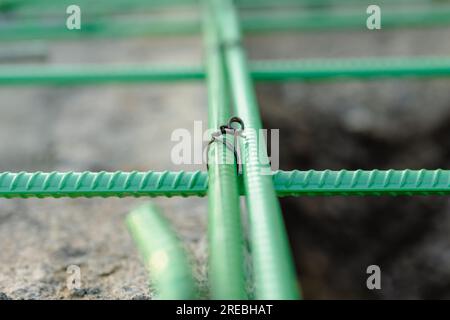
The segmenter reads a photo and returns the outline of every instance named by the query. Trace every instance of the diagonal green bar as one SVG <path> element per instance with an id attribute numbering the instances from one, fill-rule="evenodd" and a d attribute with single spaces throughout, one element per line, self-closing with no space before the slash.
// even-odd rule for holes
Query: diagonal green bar
<path id="1" fill-rule="evenodd" d="M 288 60 L 280 61 L 276 60 L 256 61 L 250 63 L 251 75 L 255 81 L 286 81 L 348 79 L 361 79 L 407 77 L 450 77 L 450 57 L 424 57 L 367 58 L 321 59 Z M 205 72 L 201 66 L 179 66 L 169 65 L 165 66 L 147 65 L 55 65 L 36 65 L 28 66 L 6 65 L 0 67 L 0 85 L 70 85 L 112 83 L 137 83 L 187 81 L 205 80 Z"/>
<path id="2" fill-rule="evenodd" d="M 221 143 L 216 142 L 211 144 L 208 154 L 209 166 L 208 208 L 209 213 L 208 224 L 209 250 L 209 275 L 212 299 L 246 299 L 244 264 L 244 251 L 239 198 L 238 180 L 233 152 L 229 150 Z M 231 115 L 230 106 L 228 96 L 228 88 L 224 65 L 224 58 L 219 47 L 219 40 L 210 16 L 205 13 L 204 18 L 205 47 L 209 108 L 208 114 L 209 122 L 209 127 L 212 132 L 218 131 L 221 125 L 226 124 Z"/>
<path id="3" fill-rule="evenodd" d="M 151 197 L 162 196 L 166 197 L 181 196 L 205 196 L 208 188 L 208 173 L 199 171 L 191 172 L 126 172 L 119 171 L 115 172 L 52 172 L 48 173 L 38 172 L 0 173 L 0 198 L 27 198 L 36 197 L 40 198 L 49 197 L 57 198 L 64 197 L 107 197 L 144 196 Z M 450 195 L 450 170 L 439 169 L 435 170 L 407 170 L 346 170 L 334 171 L 330 170 L 320 171 L 311 170 L 307 171 L 276 171 L 272 176 L 274 187 L 278 196 L 310 196 L 345 195 L 349 196 L 364 195 Z M 239 176 L 239 191 L 241 195 L 245 194 L 243 186 L 242 176 Z"/>
<path id="4" fill-rule="evenodd" d="M 126 219 L 126 223 L 131 234 L 141 254 L 147 269 L 148 269 L 151 282 L 156 288 L 158 299 L 166 300 L 195 299 L 197 295 L 191 267 L 186 254 L 169 223 L 163 216 L 159 209 L 154 204 L 150 203 L 138 208 L 129 213 Z"/>
<path id="5" fill-rule="evenodd" d="M 217 24 L 226 60 L 227 69 L 236 115 L 242 119 L 245 125 L 244 138 L 240 138 L 243 162 L 243 174 L 249 220 L 251 256 L 252 255 L 255 282 L 255 295 L 257 299 L 296 299 L 300 297 L 295 271 L 280 208 L 271 177 L 267 152 L 258 131 L 262 128 L 261 120 L 253 86 L 249 74 L 246 57 L 241 45 L 239 24 L 233 3 L 227 0 L 210 0 L 211 8 L 210 13 Z"/>

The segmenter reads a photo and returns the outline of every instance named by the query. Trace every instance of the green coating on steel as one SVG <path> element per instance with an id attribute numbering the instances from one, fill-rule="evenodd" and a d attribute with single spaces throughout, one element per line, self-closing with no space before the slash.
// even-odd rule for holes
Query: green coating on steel
<path id="1" fill-rule="evenodd" d="M 294 61 L 257 61 L 251 64 L 251 73 L 254 80 L 263 80 L 267 81 L 282 80 L 318 80 L 342 78 L 352 78 L 363 79 L 395 77 L 446 77 L 450 76 L 450 57 L 411 57 L 379 58 L 356 58 L 334 59 L 309 59 Z"/>
<path id="2" fill-rule="evenodd" d="M 134 0 L 109 0 L 105 1 L 99 0 L 94 1 L 88 0 L 77 0 L 77 4 L 88 14 L 109 14 L 140 11 L 147 9 L 154 9 L 168 8 L 173 9 L 177 7 L 194 6 L 198 5 L 199 0 L 166 0 L 162 1 Z M 30 15 L 35 16 L 52 15 L 61 14 L 70 5 L 74 2 L 70 0 L 41 0 L 37 1 L 21 0 L 2 0 L 0 3 L 0 12 L 10 12 L 17 16 L 21 17 Z M 270 0 L 242 0 L 235 1 L 237 6 L 244 8 L 256 8 L 294 6 L 315 6 L 313 7 L 332 5 L 363 5 L 368 6 L 367 1 L 355 0 L 282 0 L 275 1 Z M 408 3 L 409 4 L 432 4 L 432 0 L 378 0 L 376 5 L 384 5 Z"/>
<path id="3" fill-rule="evenodd" d="M 156 172 L 152 171 L 146 172 L 101 172 L 97 173 L 89 172 L 72 172 L 62 173 L 58 172 L 44 173 L 40 172 L 30 173 L 23 172 L 17 173 L 11 173 L 5 172 L 0 174 L 0 197 L 12 198 L 17 197 L 25 198 L 30 197 L 94 197 L 157 196 L 180 196 L 205 195 L 207 187 L 207 176 L 199 171 L 195 172 Z"/>
<path id="4" fill-rule="evenodd" d="M 279 0 L 275 1 L 271 0 L 236 0 L 235 3 L 240 7 L 249 7 L 253 8 L 270 6 L 273 7 L 279 7 L 295 5 L 310 6 L 317 6 L 338 5 L 342 6 L 351 5 L 361 5 L 367 7 L 369 4 L 367 0 Z M 434 0 L 377 0 L 375 4 L 380 5 L 406 4 L 432 4 Z"/>
<path id="5" fill-rule="evenodd" d="M 0 173 L 0 198 L 27 198 L 36 197 L 40 198 L 49 197 L 57 198 L 64 197 L 120 197 L 131 196 L 135 197 L 144 196 L 150 197 L 163 196 L 167 197 L 178 196 L 206 196 L 208 187 L 208 172 L 153 172 L 119 172 L 69 172 L 65 173 L 57 172 L 45 173 L 41 172 L 29 173 L 25 172 L 13 173 L 6 172 Z M 331 170 L 319 171 L 312 170 L 306 171 L 277 171 L 271 176 L 278 197 L 307 195 L 311 196 L 334 195 L 362 196 L 367 195 L 450 195 L 450 170 L 413 170 L 345 170 L 335 171 Z M 242 176 L 239 176 L 239 193 L 244 196 Z"/>
<path id="6" fill-rule="evenodd" d="M 123 65 L 109 65 L 103 66 L 95 65 L 91 66 L 87 65 L 67 65 L 65 66 L 0 66 L 0 85 L 26 85 L 47 84 L 70 85 L 76 84 L 119 83 L 162 82 L 170 82 L 184 80 L 195 80 L 204 79 L 205 73 L 201 67 L 179 66 L 169 66 Z"/>
<path id="7" fill-rule="evenodd" d="M 450 57 L 431 57 L 361 58 L 329 59 L 316 59 L 273 61 L 255 61 L 250 64 L 252 78 L 257 81 L 277 81 L 324 80 L 348 78 L 364 79 L 396 77 L 450 77 Z M 0 67 L 0 85 L 62 85 L 112 83 L 134 83 L 188 81 L 205 80 L 205 72 L 201 66 L 182 66 L 122 65 L 92 66 L 85 65 L 57 66 L 25 66 L 7 65 Z"/>
<path id="8" fill-rule="evenodd" d="M 82 17 L 96 17 L 102 15 L 110 15 L 149 12 L 165 9 L 186 8 L 186 6 L 192 7 L 195 1 L 177 0 L 154 1 L 142 0 L 110 0 L 106 1 L 98 0 L 94 1 L 88 0 L 77 0 L 76 2 L 68 0 L 47 0 L 31 1 L 27 0 L 23 1 L 7 0 L 2 0 L 0 3 L 0 14 L 5 13 L 22 20 L 25 18 L 48 18 L 66 17 L 66 8 L 70 5 L 75 4 L 79 6 L 82 12 Z"/>
<path id="9" fill-rule="evenodd" d="M 247 207 L 249 218 L 250 242 L 255 288 L 255 298 L 260 299 L 296 299 L 300 297 L 295 271 L 280 208 L 271 177 L 263 172 L 271 171 L 265 146 L 256 131 L 262 128 L 261 120 L 253 86 L 249 75 L 245 53 L 241 46 L 241 41 L 238 18 L 232 2 L 227 0 L 210 0 L 212 15 L 217 24 L 222 47 L 225 55 L 227 69 L 236 115 L 242 119 L 245 125 L 245 138 L 240 138 L 243 162 L 243 173 Z"/>
<path id="10" fill-rule="evenodd" d="M 137 18 L 133 19 L 127 18 L 116 19 L 112 22 L 106 18 L 84 21 L 81 30 L 70 30 L 60 26 L 65 24 L 64 16 L 61 21 L 51 22 L 42 22 L 30 20 L 2 25 L 0 29 L 0 40 L 53 39 L 70 40 L 84 38 L 113 37 L 131 37 L 181 35 L 189 35 L 198 34 L 201 29 L 201 24 L 198 18 L 194 17 L 179 18 L 181 17 L 154 18 L 145 20 Z M 304 11 L 294 10 L 286 13 L 250 13 L 242 15 L 242 29 L 246 32 L 260 32 L 306 30 L 357 29 L 367 32 L 366 21 L 368 16 L 364 10 L 346 11 L 342 13 L 333 13 L 323 10 Z M 383 29 L 403 27 L 425 27 L 446 25 L 450 24 L 450 6 L 431 6 L 430 7 L 406 10 L 395 8 L 383 10 L 382 25 Z"/>
<path id="11" fill-rule="evenodd" d="M 174 7 L 185 7 L 187 4 L 190 8 L 197 1 L 175 0 L 168 0 L 160 1 L 150 0 L 109 0 L 105 1 L 99 0 L 94 1 L 90 0 L 77 0 L 75 3 L 71 0 L 47 0 L 31 1 L 27 0 L 23 1 L 11 0 L 2 0 L 0 3 L 0 12 L 12 13 L 16 17 L 30 17 L 55 16 L 65 14 L 66 9 L 69 5 L 76 4 L 81 8 L 83 17 L 87 16 L 103 14 L 120 14 L 132 12 L 141 14 L 143 10 L 155 10 L 167 8 L 174 9 Z"/>
<path id="12" fill-rule="evenodd" d="M 157 298 L 167 300 L 192 299 L 197 297 L 196 290 L 191 267 L 185 252 L 168 222 L 157 207 L 152 204 L 147 204 L 132 211 L 126 218 L 126 223 L 131 234 L 143 258 L 145 265 L 149 272 L 150 280 L 151 284 L 155 286 L 157 293 Z"/>
<path id="13" fill-rule="evenodd" d="M 241 221 L 238 180 L 233 152 L 229 150 L 221 143 L 216 142 L 211 144 L 208 155 L 209 166 L 208 209 L 209 214 L 208 221 L 209 253 L 209 276 L 212 299 L 247 299 L 245 280 L 244 261 L 244 246 Z M 213 132 L 218 131 L 220 126 L 226 124 L 231 116 L 228 94 L 228 89 L 223 55 L 220 49 L 215 26 L 205 9 L 204 19 L 205 51 L 206 61 L 209 109 L 208 115 L 209 127 Z"/>
<path id="14" fill-rule="evenodd" d="M 195 7 L 199 4 L 199 0 L 166 0 L 162 1 L 134 0 L 113 0 L 103 1 L 79 0 L 75 3 L 83 9 L 83 16 L 105 15 L 142 12 L 146 10 L 151 11 L 166 9 L 190 8 Z M 60 16 L 62 11 L 64 13 L 67 6 L 73 4 L 73 1 L 67 0 L 41 0 L 37 1 L 21 0 L 2 0 L 0 3 L 0 12 L 11 13 L 16 17 L 22 18 L 27 17 Z M 244 9 L 249 8 L 253 9 L 270 8 L 297 7 L 317 8 L 337 5 L 344 6 L 353 6 L 360 5 L 366 7 L 368 6 L 367 1 L 355 0 L 282 0 L 275 1 L 270 0 L 242 0 L 235 1 L 237 6 Z M 406 4 L 433 4 L 432 0 L 378 0 L 376 4 L 383 7 L 391 5 Z"/>
<path id="15" fill-rule="evenodd" d="M 352 171 L 346 170 L 334 171 L 330 170 L 318 171 L 313 170 L 305 171 L 278 171 L 272 178 L 279 196 L 318 195 L 373 195 L 377 196 L 384 195 L 450 195 L 450 170 L 444 170 L 440 169 L 434 170 L 408 170 L 360 170 Z"/>
<path id="16" fill-rule="evenodd" d="M 367 31 L 366 23 L 368 16 L 365 10 L 351 10 L 340 13 L 331 13 L 324 10 L 304 11 L 300 11 L 292 10 L 291 12 L 277 14 L 276 12 L 269 15 L 262 13 L 242 15 L 242 28 L 247 32 L 260 32 L 281 31 L 304 30 L 324 30 L 328 31 L 332 29 L 358 29 L 362 31 Z M 390 28 L 409 27 L 426 27 L 444 25 L 450 24 L 450 6 L 432 6 L 424 8 L 417 8 L 405 10 L 404 8 L 383 8 L 382 13 L 382 30 Z"/>

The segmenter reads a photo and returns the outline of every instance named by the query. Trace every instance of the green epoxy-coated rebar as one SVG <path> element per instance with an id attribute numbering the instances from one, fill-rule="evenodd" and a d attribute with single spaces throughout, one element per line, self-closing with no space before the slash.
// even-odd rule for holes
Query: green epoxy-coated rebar
<path id="1" fill-rule="evenodd" d="M 127 217 L 126 222 L 129 230 L 144 260 L 145 266 L 148 268 L 151 284 L 155 286 L 158 299 L 172 300 L 185 299 L 193 299 L 197 297 L 191 266 L 183 249 L 171 227 L 157 207 L 152 204 L 147 204 L 132 211 Z"/>
<path id="2" fill-rule="evenodd" d="M 450 57 L 428 57 L 365 58 L 325 59 L 286 60 L 282 61 L 273 60 L 263 61 L 255 61 L 250 64 L 251 75 L 253 79 L 258 81 L 315 80 L 326 80 L 347 78 L 352 79 L 364 79 L 396 77 L 450 77 Z M 53 84 L 62 85 L 111 83 L 115 82 L 126 83 L 188 81 L 205 80 L 205 73 L 201 66 L 181 66 L 119 65 L 91 66 L 87 65 L 57 66 L 48 65 L 40 66 L 10 66 L 0 66 L 0 85 L 28 85 Z"/>
<path id="3" fill-rule="evenodd" d="M 182 1 L 178 0 L 154 1 L 135 0 L 131 1 L 116 0 L 112 1 L 100 1 L 78 0 L 77 3 L 83 11 L 83 16 L 88 17 L 103 15 L 120 14 L 124 14 L 163 9 L 188 8 L 197 7 L 199 0 L 194 0 Z M 19 1 L 3 0 L 0 4 L 0 13 L 5 12 L 22 19 L 26 17 L 40 17 L 53 16 L 57 17 L 64 13 L 67 6 L 73 4 L 73 1 Z M 367 1 L 353 0 L 307 0 L 271 1 L 252 0 L 248 1 L 236 1 L 236 5 L 242 8 L 247 8 L 256 9 L 267 8 L 300 7 L 314 8 L 327 7 L 328 5 L 361 6 L 364 8 L 368 6 Z M 377 5 L 384 7 L 399 4 L 432 4 L 431 0 L 378 0 Z"/>
<path id="4" fill-rule="evenodd" d="M 71 172 L 65 173 L 57 172 L 45 173 L 41 172 L 29 173 L 24 172 L 14 173 L 6 172 L 0 173 L 0 198 L 12 198 L 51 197 L 55 198 L 66 197 L 107 197 L 144 196 L 151 197 L 162 196 L 166 197 L 181 196 L 206 196 L 208 187 L 208 174 L 204 172 L 123 172 Z M 450 170 L 408 170 L 363 170 L 317 171 L 313 170 L 305 171 L 276 171 L 271 177 L 278 197 L 307 195 L 311 196 L 332 195 L 345 195 L 352 196 L 361 195 L 450 195 Z M 243 186 L 242 176 L 239 176 L 239 191 L 241 195 L 245 194 Z"/>
<path id="5" fill-rule="evenodd" d="M 58 172 L 46 173 L 37 172 L 33 173 L 22 172 L 18 173 L 11 173 L 5 172 L 0 174 L 0 196 L 8 198 L 21 197 L 25 198 L 30 197 L 101 197 L 150 196 L 180 196 L 205 195 L 207 187 L 207 176 L 200 171 L 187 173 L 183 172 L 124 172 L 118 171 L 116 172 L 72 172 L 62 173 Z"/>
<path id="6" fill-rule="evenodd" d="M 103 66 L 95 65 L 82 65 L 60 66 L 43 65 L 39 66 L 0 66 L 0 85 L 23 85 L 54 84 L 63 85 L 109 83 L 115 82 L 126 83 L 155 82 L 167 82 L 205 79 L 205 73 L 201 67 L 179 66 L 168 66 L 122 65 L 107 65 Z"/>
<path id="7" fill-rule="evenodd" d="M 313 170 L 305 171 L 278 171 L 273 177 L 273 181 L 279 196 L 318 195 L 361 195 L 373 195 L 377 196 L 384 195 L 446 195 L 450 194 L 450 170 L 444 170 L 440 169 L 434 170 L 408 170 L 360 170 L 352 171 L 346 170 L 334 171 L 330 170 L 318 171 Z"/>
<path id="8" fill-rule="evenodd" d="M 229 150 L 221 143 L 216 143 L 211 144 L 208 155 L 209 167 L 208 207 L 209 215 L 208 221 L 209 255 L 209 275 L 212 299 L 247 299 L 244 266 L 244 251 L 240 209 L 238 181 L 233 152 Z M 228 89 L 223 55 L 219 48 L 219 40 L 214 29 L 215 26 L 209 15 L 205 14 L 204 19 L 205 49 L 209 107 L 208 115 L 209 121 L 209 127 L 213 132 L 219 130 L 220 126 L 226 124 L 231 115 L 228 94 Z"/>
<path id="9" fill-rule="evenodd" d="M 150 20 L 134 19 L 117 19 L 113 21 L 106 19 L 98 19 L 90 21 L 84 21 L 81 30 L 69 30 L 63 27 L 65 21 L 63 20 L 53 23 L 29 21 L 18 23 L 5 24 L 0 27 L 0 40 L 52 39 L 70 40 L 83 38 L 144 36 L 188 35 L 198 34 L 201 29 L 201 22 L 196 18 L 177 18 L 154 18 Z M 367 32 L 366 21 L 368 16 L 364 9 L 341 13 L 332 13 L 324 11 L 292 12 L 285 14 L 242 14 L 242 27 L 245 32 L 260 32 L 306 30 L 355 29 Z M 446 25 L 450 24 L 450 6 L 432 6 L 418 10 L 406 10 L 392 9 L 383 11 L 382 22 L 382 29 L 402 27 L 411 27 L 418 26 L 425 27 Z"/>
<path id="10" fill-rule="evenodd" d="M 113 14 L 118 13 L 141 12 L 147 9 L 152 10 L 165 8 L 184 7 L 188 6 L 190 7 L 198 5 L 199 0 L 171 0 L 159 1 L 137 0 L 128 1 L 118 0 L 101 1 L 79 0 L 76 3 L 83 9 L 83 15 Z M 64 12 L 68 5 L 72 5 L 74 1 L 62 0 L 57 1 L 51 0 L 30 1 L 4 0 L 0 3 L 0 12 L 12 13 L 15 17 L 38 16 L 59 15 Z M 236 5 L 243 8 L 271 8 L 275 7 L 278 8 L 285 6 L 312 6 L 316 7 L 332 5 L 357 5 L 368 6 L 367 1 L 355 0 L 284 0 L 275 2 L 272 0 L 241 0 L 236 2 Z M 378 0 L 376 5 L 406 4 L 432 4 L 432 0 Z"/>
<path id="11" fill-rule="evenodd" d="M 240 138 L 244 162 L 243 167 L 244 184 L 246 192 L 246 200 L 249 217 L 250 243 L 255 284 L 255 298 L 260 299 L 296 299 L 300 297 L 295 271 L 279 204 L 270 175 L 264 175 L 264 172 L 270 171 L 270 167 L 265 146 L 258 138 L 260 133 L 254 131 L 262 128 L 261 121 L 254 91 L 250 78 L 245 54 L 241 46 L 239 24 L 233 3 L 227 0 L 210 0 L 211 8 L 210 13 L 217 23 L 222 47 L 225 55 L 230 84 L 236 115 L 242 119 L 245 125 L 245 138 Z"/>
<path id="12" fill-rule="evenodd" d="M 281 80 L 279 81 L 294 80 L 320 80 L 342 78 L 368 79 L 375 78 L 416 77 L 446 77 L 450 76 L 450 57 L 401 57 L 389 58 L 383 57 L 375 58 L 355 58 L 333 59 L 309 59 L 293 61 L 256 61 L 251 64 L 251 73 L 254 80 L 268 81 Z"/>
<path id="13" fill-rule="evenodd" d="M 268 6 L 275 7 L 282 7 L 288 5 L 317 6 L 338 5 L 342 6 L 349 5 L 356 5 L 369 6 L 368 2 L 365 0 L 280 0 L 276 1 L 270 0 L 240 0 L 234 2 L 240 7 L 248 7 L 255 8 Z M 377 0 L 376 4 L 381 6 L 382 5 L 405 4 L 433 4 L 433 0 Z"/>
<path id="14" fill-rule="evenodd" d="M 368 16 L 365 10 L 366 6 L 358 10 L 351 10 L 340 13 L 332 13 L 320 10 L 310 11 L 293 11 L 283 14 L 273 14 L 269 15 L 259 13 L 242 16 L 242 28 L 247 32 L 269 32 L 273 31 L 312 30 L 353 29 L 358 29 L 361 31 L 368 31 L 366 24 Z M 398 28 L 403 27 L 426 27 L 444 25 L 450 24 L 450 6 L 430 6 L 425 8 L 403 9 L 405 8 L 383 8 L 382 13 L 382 29 Z"/>
<path id="15" fill-rule="evenodd" d="M 54 0 L 24 1 L 2 0 L 0 3 L 0 13 L 4 12 L 20 18 L 26 17 L 59 16 L 64 15 L 68 6 L 74 4 L 78 5 L 81 8 L 83 16 L 114 14 L 134 13 L 138 13 L 144 10 L 155 10 L 167 8 L 174 9 L 174 7 L 191 7 L 197 1 L 175 0 L 153 1 L 143 0 L 112 0 L 104 1 L 98 0 L 94 1 L 88 0 L 77 0 L 76 2 L 68 0 Z"/>

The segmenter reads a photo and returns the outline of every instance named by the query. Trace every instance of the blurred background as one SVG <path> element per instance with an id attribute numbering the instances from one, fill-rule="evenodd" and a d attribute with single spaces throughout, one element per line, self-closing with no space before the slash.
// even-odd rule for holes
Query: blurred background
<path id="1" fill-rule="evenodd" d="M 175 83 L 121 84 L 101 84 L 69 86 L 0 86 L 0 172 L 36 171 L 205 170 L 203 166 L 173 164 L 170 157 L 172 130 L 179 128 L 193 129 L 193 120 L 207 121 L 207 90 L 201 81 Z M 257 82 L 256 88 L 265 127 L 280 129 L 280 169 L 423 169 L 448 168 L 450 157 L 450 79 L 399 79 L 274 82 Z M 420 298 L 450 299 L 450 205 L 448 197 L 334 197 L 281 198 L 281 203 L 304 296 L 310 299 L 341 298 L 403 299 Z M 96 199 L 0 199 L 0 299 L 150 299 L 146 272 L 123 222 L 125 215 L 145 199 Z M 0 69 L 8 65 L 106 65 L 141 64 L 181 66 L 201 65 L 204 59 L 202 36 L 196 32 L 201 16 L 200 6 L 195 0 L 147 1 L 140 0 L 124 1 L 36 1 L 0 0 Z M 313 28 L 279 32 L 245 33 L 245 46 L 251 60 L 320 58 L 450 56 L 450 24 L 450 1 L 378 1 L 382 11 L 396 10 L 412 15 L 429 11 L 439 12 L 439 22 L 370 31 L 363 25 L 350 28 Z M 206 291 L 206 256 L 207 198 L 154 199 L 163 209 L 189 250 L 201 288 Z M 328 15 L 356 12 L 365 20 L 368 1 L 299 0 L 263 1 L 239 0 L 241 18 L 249 17 L 319 13 L 326 22 Z M 81 266 L 83 289 L 72 293 L 66 289 L 66 267 L 72 264 Z M 82 31 L 68 31 L 65 26 L 68 4 L 79 4 L 82 14 Z M 382 274 L 382 290 L 368 291 L 366 285 L 366 267 L 372 264 L 380 265 Z M 172 29 L 175 23 L 184 23 L 184 35 L 175 35 Z"/>

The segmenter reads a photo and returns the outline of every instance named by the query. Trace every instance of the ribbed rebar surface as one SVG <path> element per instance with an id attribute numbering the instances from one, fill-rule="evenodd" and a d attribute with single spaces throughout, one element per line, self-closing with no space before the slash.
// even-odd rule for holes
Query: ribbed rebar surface
<path id="1" fill-rule="evenodd" d="M 450 77 L 450 58 L 444 57 L 422 56 L 424 57 L 390 58 L 359 58 L 325 59 L 281 60 L 254 61 L 250 63 L 250 74 L 254 80 L 263 81 L 310 80 L 322 80 L 347 78 L 368 79 L 378 77 Z M 205 71 L 202 66 L 148 65 L 125 65 L 121 66 L 113 65 L 98 66 L 80 65 L 30 66 L 9 65 L 0 67 L 0 85 L 5 86 L 16 85 L 54 85 L 95 84 L 116 82 L 127 83 L 170 82 L 179 81 L 201 81 L 205 79 Z"/>
<path id="2" fill-rule="evenodd" d="M 98 196 L 102 197 L 147 196 L 178 196 L 205 195 L 207 187 L 207 175 L 199 171 L 195 172 L 156 172 L 152 171 L 146 172 L 118 172 L 72 172 L 62 173 L 58 172 L 46 173 L 39 172 L 31 173 L 24 172 L 16 173 L 5 172 L 0 174 L 0 196 L 8 198 L 19 197 L 89 197 Z"/>
<path id="3" fill-rule="evenodd" d="M 41 172 L 31 173 L 26 172 L 14 173 L 6 172 L 0 173 L 0 197 L 4 198 L 55 197 L 105 197 L 146 196 L 150 197 L 163 196 L 169 197 L 176 196 L 205 196 L 208 188 L 208 173 L 199 171 L 193 172 L 122 172 L 118 172 L 71 172 L 63 173 L 59 172 L 45 173 Z M 354 171 L 346 170 L 334 171 L 330 170 L 320 171 L 311 170 L 307 171 L 277 171 L 271 176 L 277 196 L 327 195 L 450 195 L 450 170 L 410 170 L 405 170 L 358 170 Z M 240 195 L 244 194 L 242 176 L 239 176 L 239 185 Z"/>
<path id="4" fill-rule="evenodd" d="M 210 145 L 208 157 L 209 167 L 208 208 L 208 229 L 209 251 L 208 260 L 209 264 L 208 273 L 210 281 L 211 299 L 247 299 L 244 266 L 244 246 L 239 197 L 238 180 L 233 152 L 229 150 L 221 143 L 217 141 Z M 204 36 L 207 72 L 208 98 L 208 116 L 209 128 L 217 132 L 221 125 L 225 124 L 231 116 L 230 100 L 223 54 L 220 49 L 220 44 L 214 24 L 205 5 L 204 16 Z"/>
<path id="5" fill-rule="evenodd" d="M 270 176 L 263 174 L 271 171 L 265 147 L 261 142 L 258 130 L 262 129 L 262 123 L 253 85 L 250 78 L 246 54 L 241 45 L 240 27 L 236 11 L 232 1 L 222 0 L 210 0 L 211 6 L 211 14 L 217 22 L 218 29 L 221 41 L 221 46 L 225 56 L 231 94 L 234 104 L 236 115 L 242 119 L 245 125 L 244 133 L 245 137 L 240 139 L 243 162 L 243 176 L 249 221 L 250 244 L 254 278 L 256 299 L 296 299 L 300 297 L 295 269 L 280 208 L 274 187 Z"/>
<path id="6" fill-rule="evenodd" d="M 321 171 L 300 171 L 296 170 L 292 171 L 279 171 L 275 174 L 273 179 L 277 192 L 279 196 L 318 195 L 446 195 L 450 194 L 450 170 L 410 170 L 374 170 L 368 171 L 362 170 L 350 171 L 346 170 L 334 171 L 329 170 Z"/>

